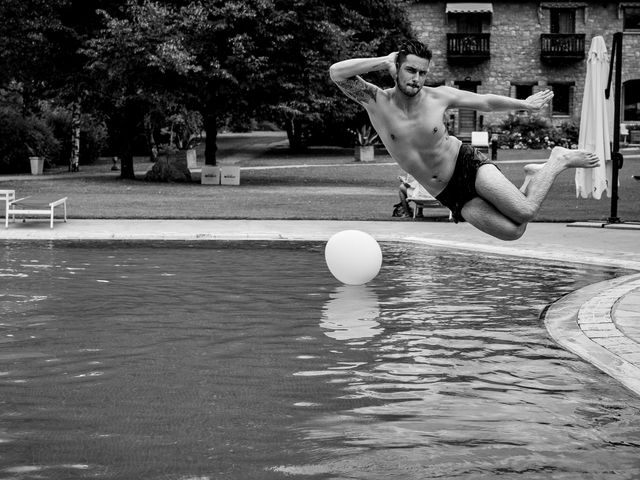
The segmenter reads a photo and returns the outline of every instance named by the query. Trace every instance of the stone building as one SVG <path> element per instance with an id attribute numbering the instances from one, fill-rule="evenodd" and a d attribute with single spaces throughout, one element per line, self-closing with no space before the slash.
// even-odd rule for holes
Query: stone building
<path id="1" fill-rule="evenodd" d="M 481 93 L 495 93 L 523 99 L 532 93 L 550 87 L 554 92 L 553 103 L 540 114 L 551 120 L 555 126 L 569 121 L 579 125 L 586 70 L 586 61 L 592 37 L 602 35 L 610 54 L 614 32 L 623 32 L 621 119 L 626 124 L 640 124 L 640 2 L 582 1 L 510 1 L 474 2 L 415 0 L 407 2 L 407 9 L 416 34 L 429 45 L 434 54 L 428 82 L 432 86 L 444 84 Z M 463 138 L 469 137 L 471 131 L 487 129 L 505 117 L 506 113 L 476 112 L 461 110 L 451 111 L 448 120 L 452 132 Z"/>

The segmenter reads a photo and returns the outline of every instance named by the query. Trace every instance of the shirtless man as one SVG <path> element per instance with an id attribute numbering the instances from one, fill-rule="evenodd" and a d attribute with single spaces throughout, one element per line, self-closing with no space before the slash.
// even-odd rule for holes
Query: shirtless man
<path id="1" fill-rule="evenodd" d="M 503 175 L 497 167 L 479 152 L 447 133 L 443 120 L 445 111 L 451 108 L 468 108 L 482 111 L 539 110 L 551 100 L 554 94 L 546 89 L 522 100 L 491 94 L 482 95 L 445 86 L 433 88 L 424 86 L 432 55 L 430 50 L 421 42 L 405 42 L 398 51 L 384 57 L 352 59 L 333 64 L 330 68 L 330 77 L 344 93 L 365 108 L 372 124 L 387 149 L 399 166 L 420 182 L 430 193 L 451 210 L 455 221 L 466 221 L 482 231 L 503 240 L 515 240 L 522 236 L 528 223 L 534 218 L 556 177 L 564 170 L 577 167 L 592 168 L 598 165 L 598 157 L 588 152 L 557 147 L 552 150 L 549 160 L 531 176 L 525 187 L 520 190 Z M 388 70 L 395 80 L 395 87 L 384 90 L 362 79 L 359 75 L 378 70 Z"/>

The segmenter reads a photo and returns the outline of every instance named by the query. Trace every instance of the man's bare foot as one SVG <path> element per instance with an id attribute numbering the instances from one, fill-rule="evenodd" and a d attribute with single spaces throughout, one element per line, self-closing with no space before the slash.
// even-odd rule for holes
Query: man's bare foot
<path id="1" fill-rule="evenodd" d="M 593 168 L 598 166 L 600 162 L 599 158 L 594 153 L 583 150 L 573 150 L 560 147 L 554 147 L 551 154 L 549 161 L 560 162 L 565 169 L 572 168 Z"/>

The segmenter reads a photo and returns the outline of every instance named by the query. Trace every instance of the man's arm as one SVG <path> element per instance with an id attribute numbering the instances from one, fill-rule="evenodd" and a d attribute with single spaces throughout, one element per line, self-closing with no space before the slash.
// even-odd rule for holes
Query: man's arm
<path id="1" fill-rule="evenodd" d="M 450 87 L 440 87 L 446 92 L 448 99 L 448 106 L 455 108 L 469 108 L 485 112 L 492 111 L 525 110 L 539 110 L 552 100 L 553 96 L 553 92 L 549 90 L 538 92 L 524 100 L 517 99 L 500 95 L 490 94 L 478 94 L 457 89 Z"/>
<path id="2" fill-rule="evenodd" d="M 346 95 L 362 105 L 365 105 L 376 100 L 376 96 L 380 88 L 362 79 L 360 75 L 373 71 L 388 70 L 391 72 L 395 67 L 396 52 L 385 57 L 367 58 L 362 58 L 346 60 L 331 65 L 329 72 L 331 78 L 336 84 Z"/>

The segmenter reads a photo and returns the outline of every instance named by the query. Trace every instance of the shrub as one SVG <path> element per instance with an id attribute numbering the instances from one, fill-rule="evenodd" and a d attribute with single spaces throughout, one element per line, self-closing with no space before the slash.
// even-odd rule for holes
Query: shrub
<path id="1" fill-rule="evenodd" d="M 28 158 L 30 156 L 39 156 L 49 159 L 56 157 L 59 148 L 59 144 L 47 122 L 40 118 L 33 116 L 24 117 L 17 111 L 11 108 L 2 108 L 0 112 L 0 173 L 21 173 L 28 172 L 30 168 Z"/>
<path id="2" fill-rule="evenodd" d="M 549 121 L 539 116 L 521 115 L 510 114 L 506 119 L 496 126 L 491 126 L 493 131 L 500 131 L 499 136 L 499 142 L 502 148 L 521 149 L 549 149 L 555 146 L 561 146 L 570 148 L 578 142 L 578 128 L 574 123 L 566 122 L 558 127 L 554 127 Z"/>

